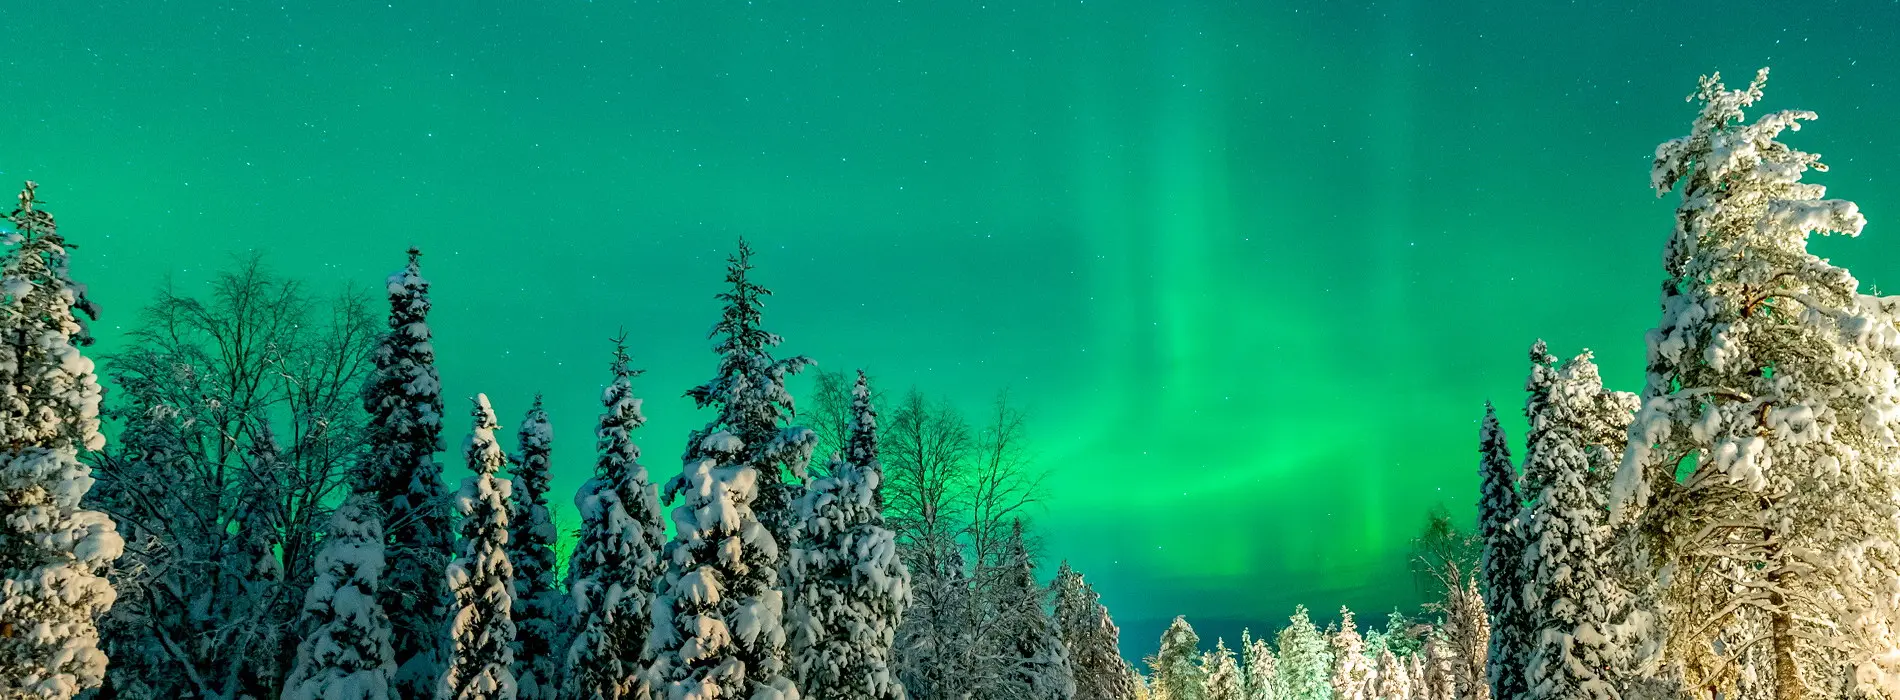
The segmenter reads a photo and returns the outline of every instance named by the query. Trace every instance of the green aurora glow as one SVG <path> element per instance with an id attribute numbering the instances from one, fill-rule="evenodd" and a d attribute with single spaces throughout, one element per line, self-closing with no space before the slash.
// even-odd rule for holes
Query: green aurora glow
<path id="1" fill-rule="evenodd" d="M 1816 109 L 1823 120 L 1789 140 L 1830 157 L 1833 194 L 1857 200 L 1873 221 L 1864 240 L 1821 242 L 1872 284 L 1900 273 L 1900 238 L 1889 234 L 1900 175 L 1898 53 L 1885 29 L 1900 25 L 1900 5 L 1886 2 L 1743 6 L 1694 3 L 940 1 L 818 2 L 120 2 L 0 4 L 5 35 L 0 175 L 34 179 L 79 250 L 76 268 L 106 308 L 104 350 L 168 272 L 190 286 L 243 249 L 264 249 L 278 270 L 327 288 L 347 282 L 377 288 L 410 243 L 425 248 L 447 399 L 487 391 L 506 423 L 545 390 L 556 427 L 557 489 L 570 493 L 591 463 L 591 426 L 615 328 L 630 329 L 651 424 L 637 435 L 656 474 L 671 474 L 686 429 L 702 420 L 678 394 L 713 371 L 706 341 L 723 258 L 741 234 L 759 246 L 760 276 L 775 289 L 767 325 L 829 368 L 867 367 L 893 392 L 913 383 L 975 410 L 1004 386 L 1031 408 L 1038 457 L 1055 472 L 1043 528 L 1049 550 L 1088 574 L 1122 622 L 1130 655 L 1148 652 L 1166 619 L 1184 612 L 1210 637 L 1279 625 L 1295 604 L 1373 612 L 1418 602 L 1403 554 L 1427 509 L 1440 502 L 1469 517 L 1475 497 L 1476 420 L 1487 397 L 1516 412 L 1529 341 L 1542 335 L 1561 356 L 1590 345 L 1618 388 L 1639 388 L 1643 331 L 1654 323 L 1658 256 L 1673 203 L 1645 190 L 1654 144 L 1686 131 L 1695 76 L 1720 68 L 1737 81 L 1770 64 L 1769 107 Z"/>

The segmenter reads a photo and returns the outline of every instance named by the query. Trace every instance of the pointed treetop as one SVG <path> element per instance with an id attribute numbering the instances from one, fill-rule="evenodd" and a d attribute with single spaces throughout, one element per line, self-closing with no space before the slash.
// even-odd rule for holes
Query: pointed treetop
<path id="1" fill-rule="evenodd" d="M 473 405 L 471 412 L 473 427 L 465 445 L 465 455 L 469 469 L 479 475 L 493 475 L 505 464 L 506 458 L 493 433 L 499 426 L 486 394 L 478 394 L 471 399 Z"/>
<path id="2" fill-rule="evenodd" d="M 877 411 L 872 403 L 867 377 L 861 368 L 852 393 L 851 412 L 847 427 L 846 459 L 850 463 L 863 469 L 879 469 L 878 460 Z"/>

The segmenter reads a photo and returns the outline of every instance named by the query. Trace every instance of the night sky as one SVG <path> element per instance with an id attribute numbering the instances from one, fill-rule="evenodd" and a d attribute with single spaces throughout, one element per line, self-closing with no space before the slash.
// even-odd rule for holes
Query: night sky
<path id="1" fill-rule="evenodd" d="M 1051 471 L 1051 499 L 1037 521 L 1050 553 L 1085 572 L 1123 625 L 1129 655 L 1148 653 L 1167 618 L 1184 613 L 1209 637 L 1278 626 L 1299 602 L 1329 617 L 1343 603 L 1367 614 L 1418 603 L 1404 551 L 1431 506 L 1474 513 L 1477 421 L 1487 398 L 1499 401 L 1516 436 L 1527 345 L 1541 335 L 1563 357 L 1590 346 L 1616 388 L 1640 389 L 1643 331 L 1655 322 L 1658 262 L 1673 203 L 1646 190 L 1654 145 L 1687 131 L 1696 76 L 1721 69 L 1735 85 L 1771 65 L 1768 107 L 1818 110 L 1822 119 L 1786 140 L 1829 157 L 1831 194 L 1857 200 L 1872 221 L 1863 239 L 1818 244 L 1870 284 L 1900 277 L 1900 237 L 1889 233 L 1900 199 L 1900 53 L 1893 50 L 1898 3 L 1461 2 L 917 1 L 124 2 L 0 3 L 0 177 L 33 180 L 77 250 L 74 269 L 104 307 L 101 351 L 108 351 L 167 274 L 189 288 L 244 250 L 264 250 L 275 269 L 329 291 L 349 282 L 375 289 L 415 243 L 436 291 L 433 324 L 451 417 L 468 394 L 487 392 L 507 424 L 545 391 L 556 430 L 557 500 L 571 522 L 571 492 L 591 467 L 593 422 L 616 328 L 628 329 L 650 423 L 636 435 L 657 478 L 674 474 L 686 431 L 704 420 L 679 394 L 714 371 L 705 331 L 715 319 L 723 260 L 741 234 L 757 246 L 758 278 L 774 289 L 766 325 L 829 369 L 867 368 L 892 393 L 912 385 L 976 411 L 1005 387 L 1029 409 L 1037 461 Z"/>

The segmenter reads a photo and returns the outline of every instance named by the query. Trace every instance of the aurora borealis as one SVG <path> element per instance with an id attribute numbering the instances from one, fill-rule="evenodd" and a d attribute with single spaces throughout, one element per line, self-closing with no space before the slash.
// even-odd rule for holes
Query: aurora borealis
<path id="1" fill-rule="evenodd" d="M 507 425 L 544 391 L 556 431 L 557 492 L 570 495 L 592 462 L 592 426 L 615 329 L 627 328 L 650 423 L 636 435 L 656 476 L 671 475 L 686 431 L 703 420 L 679 394 L 714 371 L 707 341 L 724 258 L 742 234 L 758 248 L 759 277 L 774 290 L 765 325 L 829 369 L 867 368 L 892 392 L 913 384 L 975 410 L 1005 387 L 1030 410 L 1035 453 L 1053 475 L 1040 527 L 1049 557 L 1068 559 L 1095 584 L 1125 630 L 1124 649 L 1145 651 L 1170 617 L 1186 613 L 1207 638 L 1279 625 L 1296 604 L 1374 612 L 1418 603 L 1404 554 L 1427 509 L 1441 502 L 1466 519 L 1475 501 L 1477 422 L 1486 398 L 1499 402 L 1516 436 L 1527 345 L 1541 335 L 1560 356 L 1592 347 L 1615 388 L 1640 389 L 1643 331 L 1654 323 L 1659 254 L 1674 202 L 1646 190 L 1654 145 L 1687 131 L 1696 76 L 1721 69 L 1736 83 L 1771 65 L 1767 107 L 1817 110 L 1821 120 L 1785 141 L 1828 157 L 1830 194 L 1858 201 L 1872 223 L 1861 240 L 1818 243 L 1870 285 L 1900 276 L 1900 236 L 1889 233 L 1900 197 L 1900 55 L 1892 49 L 1900 5 L 1878 2 L 1743 6 L 1687 3 L 977 2 L 291 2 L 276 3 L 128 2 L 0 5 L 5 36 L 0 176 L 33 180 L 78 249 L 74 269 L 103 306 L 102 351 L 168 274 L 188 289 L 243 250 L 263 250 L 275 269 L 326 290 L 350 283 L 375 290 L 414 243 L 435 286 L 434 328 L 448 403 L 486 391 Z"/>

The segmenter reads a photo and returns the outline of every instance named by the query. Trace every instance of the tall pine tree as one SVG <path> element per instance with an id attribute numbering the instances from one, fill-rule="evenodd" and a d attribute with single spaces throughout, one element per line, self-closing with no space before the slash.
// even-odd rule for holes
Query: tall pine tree
<path id="1" fill-rule="evenodd" d="M 783 339 L 761 328 L 764 298 L 772 292 L 751 280 L 751 248 L 742 238 L 736 254 L 729 259 L 726 279 L 729 290 L 716 295 L 724 304 L 722 315 L 711 331 L 720 360 L 715 378 L 686 392 L 699 408 L 714 408 L 719 415 L 688 442 L 688 461 L 705 450 L 697 446 L 721 431 L 740 440 L 737 460 L 754 468 L 758 498 L 752 510 L 781 549 L 792 545 L 797 524 L 796 501 L 801 493 L 796 483 L 788 483 L 787 477 L 803 478 L 818 436 L 808 428 L 781 426 L 793 413 L 793 399 L 785 387 L 785 380 L 813 363 L 803 355 L 775 360 L 770 353 Z"/>
<path id="2" fill-rule="evenodd" d="M 389 277 L 387 287 L 390 304 L 389 329 L 373 355 L 376 368 L 363 392 L 363 402 L 370 415 L 364 461 L 355 482 L 374 485 L 388 540 L 388 564 L 380 591 L 382 606 L 395 627 L 393 641 L 398 665 L 397 682 L 402 697 L 421 697 L 433 693 L 435 680 L 441 676 L 441 653 L 448 601 L 443 575 L 452 546 L 449 500 L 434 453 L 440 449 L 443 408 L 427 316 L 430 310 L 429 283 L 420 274 L 420 250 L 411 247 L 407 266 Z"/>
<path id="3" fill-rule="evenodd" d="M 986 689 L 985 696 L 997 700 L 1071 700 L 1075 693 L 1074 670 L 1054 622 L 1045 608 L 1043 590 L 1035 580 L 1034 563 L 1026 544 L 1022 522 L 1016 519 L 1004 544 L 1004 560 L 1010 564 L 998 572 L 991 592 L 995 618 L 983 642 L 989 646 L 983 654 L 1002 670 L 992 687 Z"/>
<path id="4" fill-rule="evenodd" d="M 1372 671 L 1364 652 L 1363 639 L 1357 630 L 1353 613 L 1347 608 L 1341 607 L 1342 619 L 1338 630 L 1331 639 L 1332 649 L 1335 661 L 1331 681 L 1335 700 L 1366 700 L 1371 697 L 1369 683 Z"/>
<path id="5" fill-rule="evenodd" d="M 1493 406 L 1487 401 L 1480 436 L 1480 535 L 1484 550 L 1481 566 L 1486 611 L 1492 628 L 1488 658 L 1488 676 L 1492 698 L 1518 698 L 1524 694 L 1528 686 L 1525 676 L 1531 639 L 1530 623 L 1522 601 L 1524 541 L 1521 522 L 1522 500 L 1518 487 L 1519 478 Z M 1541 340 L 1531 353 L 1540 359 L 1544 354 Z"/>
<path id="6" fill-rule="evenodd" d="M 51 214 L 37 207 L 36 183 L 26 182 L 17 207 L 7 217 L 14 230 L 4 235 L 5 254 L 0 260 L 0 697 L 67 698 L 102 683 L 107 661 L 101 650 L 96 620 L 110 608 L 117 594 L 101 573 L 125 548 L 113 521 L 104 514 L 80 506 L 93 482 L 90 467 L 79 460 L 79 452 L 103 448 L 105 438 L 99 433 L 101 391 L 90 360 L 79 349 L 92 341 L 75 310 L 95 318 L 97 311 L 69 272 L 67 247 Z"/>
<path id="7" fill-rule="evenodd" d="M 520 700 L 557 700 L 559 685 L 559 670 L 567 647 L 562 632 L 568 622 L 566 595 L 555 587 L 555 546 L 558 536 L 548 505 L 552 429 L 542 403 L 542 397 L 537 394 L 518 431 L 519 454 L 513 461 L 511 517 L 508 556 L 516 571 L 513 615 L 517 637 L 516 653 Z"/>
<path id="8" fill-rule="evenodd" d="M 1205 655 L 1202 666 L 1205 677 L 1205 700 L 1243 700 L 1243 682 L 1240 667 L 1236 660 L 1234 653 L 1225 646 L 1224 640 L 1218 639 L 1216 648 Z"/>
<path id="9" fill-rule="evenodd" d="M 634 396 L 630 381 L 643 371 L 630 368 L 624 336 L 616 338 L 611 367 L 612 380 L 602 394 L 603 411 L 596 427 L 597 455 L 594 476 L 579 489 L 575 499 L 582 523 L 569 566 L 569 586 L 578 632 L 565 654 L 565 697 L 569 700 L 614 700 L 641 697 L 647 643 L 652 629 L 653 585 L 661 569 L 660 555 L 665 539 L 659 500 L 630 433 L 644 424 L 640 399 Z"/>
<path id="10" fill-rule="evenodd" d="M 515 631 L 512 615 L 514 572 L 507 553 L 511 483 L 497 476 L 507 460 L 493 433 L 499 427 L 487 396 L 478 394 L 473 401 L 473 427 L 464 447 L 466 462 L 473 475 L 465 479 L 456 496 L 455 507 L 461 517 L 460 551 L 446 571 L 454 602 L 447 669 L 435 693 L 438 700 L 516 700 L 518 686 L 513 672 Z"/>
<path id="11" fill-rule="evenodd" d="M 827 470 L 828 476 L 811 482 L 800 504 L 802 536 L 789 561 L 794 605 L 791 617 L 793 668 L 803 697 L 815 700 L 903 700 L 907 695 L 897 676 L 893 653 L 894 633 L 910 600 L 910 576 L 899 554 L 893 533 L 885 526 L 878 496 L 883 474 L 878 456 L 877 419 L 866 378 L 860 370 L 853 390 L 844 448 Z"/>
<path id="12" fill-rule="evenodd" d="M 1177 616 L 1163 634 L 1156 654 L 1148 659 L 1152 675 L 1151 688 L 1155 695 L 1166 700 L 1205 700 L 1206 681 L 1204 669 L 1199 664 L 1199 637 L 1183 616 Z"/>
<path id="13" fill-rule="evenodd" d="M 664 499 L 681 503 L 671 511 L 676 534 L 665 550 L 665 572 L 653 606 L 652 679 L 675 695 L 713 697 L 734 696 L 768 700 L 797 693 L 786 663 L 783 591 L 778 587 L 782 548 L 791 543 L 796 523 L 792 512 L 792 486 L 784 481 L 785 471 L 801 477 L 815 438 L 809 429 L 779 425 L 792 411 L 792 399 L 783 386 L 787 376 L 810 364 L 805 357 L 774 360 L 768 353 L 781 339 L 759 327 L 762 298 L 770 292 L 749 279 L 751 249 L 741 240 L 738 253 L 730 259 L 726 278 L 732 289 L 719 295 L 726 307 L 712 332 L 721 361 L 715 378 L 687 392 L 699 407 L 717 411 L 714 421 L 689 435 L 681 474 L 667 482 Z"/>
<path id="14" fill-rule="evenodd" d="M 1327 700 L 1331 699 L 1332 654 L 1329 641 L 1312 623 L 1306 608 L 1298 605 L 1287 626 L 1278 634 L 1278 696 L 1280 700 Z"/>
<path id="15" fill-rule="evenodd" d="M 1064 645 L 1068 650 L 1076 684 L 1075 700 L 1133 700 L 1137 681 L 1134 671 L 1119 653 L 1119 630 L 1090 584 L 1065 561 L 1061 564 L 1051 585 L 1054 601 L 1054 616 Z"/>
<path id="16" fill-rule="evenodd" d="M 1252 639 L 1249 631 L 1243 630 L 1241 650 L 1244 675 L 1243 697 L 1247 700 L 1275 700 L 1278 696 L 1278 669 L 1275 654 L 1265 639 Z"/>

